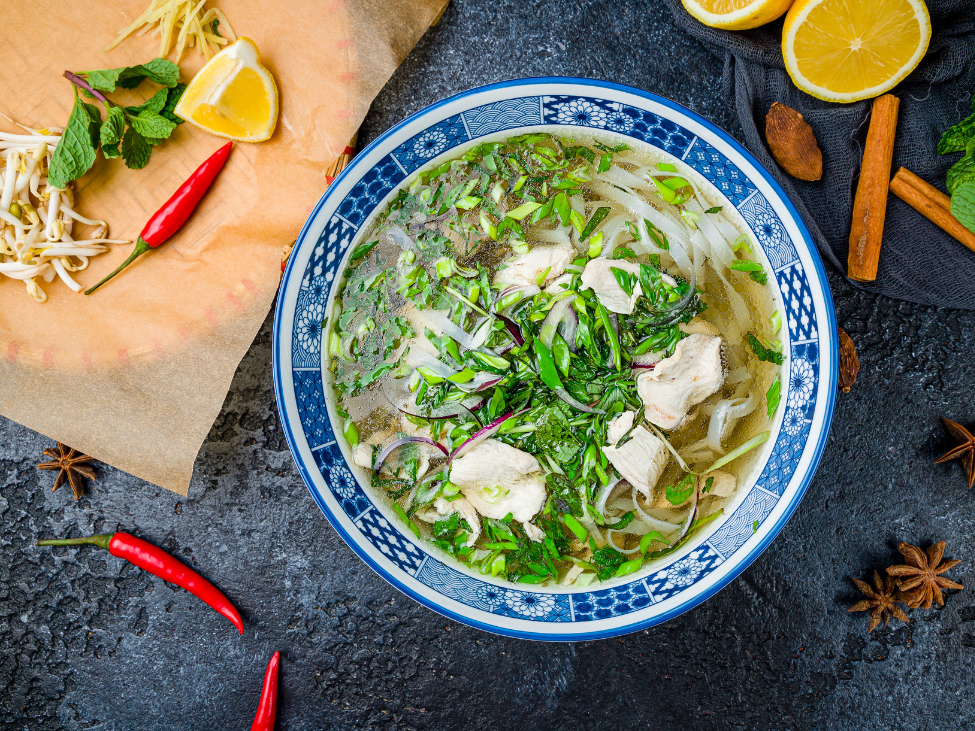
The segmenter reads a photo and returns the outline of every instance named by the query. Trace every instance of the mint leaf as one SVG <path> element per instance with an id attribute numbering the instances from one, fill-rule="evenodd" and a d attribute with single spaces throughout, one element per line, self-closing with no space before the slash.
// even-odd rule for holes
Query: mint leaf
<path id="1" fill-rule="evenodd" d="M 971 116 L 946 130 L 943 135 L 938 145 L 938 154 L 947 154 L 957 152 L 964 152 L 969 142 L 975 135 L 975 113 Z"/>
<path id="2" fill-rule="evenodd" d="M 948 172 L 947 177 L 947 188 L 949 195 L 953 195 L 958 186 L 971 181 L 975 181 L 975 156 L 969 155 L 957 161 Z"/>
<path id="3" fill-rule="evenodd" d="M 143 168 L 147 165 L 151 152 L 151 147 L 144 137 L 133 127 L 129 127 L 126 131 L 122 140 L 121 153 L 125 162 L 126 166 L 132 169 L 139 169 Z"/>
<path id="4" fill-rule="evenodd" d="M 139 113 L 138 116 L 129 116 L 129 123 L 142 137 L 163 139 L 167 138 L 175 128 L 176 124 L 162 116 L 152 111 L 144 110 Z"/>
<path id="5" fill-rule="evenodd" d="M 104 92 L 114 92 L 119 75 L 125 69 L 121 68 L 109 69 L 93 70 L 79 73 L 79 75 L 85 77 L 91 87 L 96 90 Z M 86 95 L 89 92 L 85 91 Z"/>
<path id="6" fill-rule="evenodd" d="M 125 116 L 121 109 L 117 107 L 109 107 L 106 119 L 100 130 L 100 142 L 103 148 L 107 146 L 117 145 L 122 138 L 125 126 Z"/>
<path id="7" fill-rule="evenodd" d="M 75 103 L 64 132 L 53 154 L 49 172 L 49 184 L 56 188 L 65 188 L 69 182 L 80 177 L 91 168 L 95 161 L 96 151 L 91 129 L 94 123 L 87 104 L 76 97 Z"/>
<path id="8" fill-rule="evenodd" d="M 183 119 L 175 115 L 174 110 L 182 95 L 186 88 L 185 84 L 180 83 L 168 90 L 168 96 L 165 106 L 158 112 L 165 118 L 178 125 L 183 123 Z"/>
<path id="9" fill-rule="evenodd" d="M 975 233 L 975 181 L 969 181 L 958 186 L 953 193 L 951 200 L 951 213 L 967 228 Z"/>
<path id="10" fill-rule="evenodd" d="M 119 143 L 112 144 L 103 144 L 101 148 L 103 154 L 106 159 L 114 159 L 120 156 Z"/>
<path id="11" fill-rule="evenodd" d="M 115 92 L 116 86 L 127 89 L 132 89 L 138 86 L 145 78 L 167 87 L 173 87 L 177 84 L 179 77 L 179 67 L 174 63 L 161 58 L 157 58 L 147 63 L 134 66 L 111 69 L 101 69 L 86 71 L 78 74 L 85 77 L 92 88 L 104 92 Z"/>
<path id="12" fill-rule="evenodd" d="M 119 77 L 118 86 L 128 89 L 134 89 L 146 78 L 165 87 L 174 87 L 179 81 L 179 68 L 177 64 L 162 58 L 156 58 L 148 63 L 123 69 Z"/>
<path id="13" fill-rule="evenodd" d="M 170 91 L 168 88 L 162 88 L 148 100 L 137 106 L 131 106 L 126 108 L 130 114 L 137 115 L 143 111 L 149 111 L 155 113 L 159 113 L 166 105 Z"/>

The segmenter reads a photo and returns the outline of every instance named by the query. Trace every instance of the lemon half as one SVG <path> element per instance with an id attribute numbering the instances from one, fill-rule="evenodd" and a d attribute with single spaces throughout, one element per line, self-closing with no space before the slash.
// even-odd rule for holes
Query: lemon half
<path id="1" fill-rule="evenodd" d="M 268 139 L 274 131 L 278 115 L 278 91 L 272 75 L 261 63 L 258 49 L 252 40 L 243 37 L 212 58 L 195 76 L 184 92 L 174 111 L 176 115 L 210 133 L 222 137 L 244 142 L 256 142 Z"/>
<path id="2" fill-rule="evenodd" d="M 755 28 L 768 23 L 784 14 L 792 4 L 794 0 L 682 0 L 685 9 L 695 18 L 709 27 L 731 30 L 742 30 Z"/>
<path id="3" fill-rule="evenodd" d="M 797 86 L 808 94 L 827 101 L 852 102 L 881 95 L 895 86 L 913 71 L 926 53 L 932 32 L 928 11 L 923 0 L 796 0 L 786 17 L 783 30 L 782 50 L 788 72 Z"/>

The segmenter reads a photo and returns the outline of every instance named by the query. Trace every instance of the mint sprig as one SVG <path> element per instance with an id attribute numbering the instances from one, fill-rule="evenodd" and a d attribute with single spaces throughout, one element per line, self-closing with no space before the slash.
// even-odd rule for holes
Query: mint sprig
<path id="1" fill-rule="evenodd" d="M 951 213 L 968 229 L 975 232 L 975 113 L 969 117 L 946 130 L 938 146 L 938 154 L 964 153 L 962 157 L 951 167 L 947 175 L 946 187 L 951 198 Z M 975 112 L 975 96 L 973 96 L 972 105 Z"/>
<path id="2" fill-rule="evenodd" d="M 107 159 L 122 157 L 127 167 L 139 170 L 147 165 L 154 146 L 164 141 L 183 120 L 172 113 L 186 86 L 178 83 L 179 66 L 159 57 L 145 64 L 114 69 L 104 69 L 64 74 L 75 86 L 75 103 L 64 134 L 53 155 L 49 175 L 52 186 L 62 188 L 88 171 L 95 162 L 99 146 Z M 146 78 L 164 87 L 138 106 L 121 106 L 107 98 L 103 92 L 112 92 L 117 88 L 134 89 Z M 98 107 L 83 100 L 79 91 L 86 97 L 100 101 L 107 108 L 104 122 Z"/>

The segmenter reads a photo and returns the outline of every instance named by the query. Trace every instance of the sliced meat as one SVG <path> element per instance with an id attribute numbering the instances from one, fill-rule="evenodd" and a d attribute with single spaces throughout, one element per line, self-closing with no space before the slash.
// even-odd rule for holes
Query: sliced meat
<path id="1" fill-rule="evenodd" d="M 529 522 L 527 522 L 522 524 L 523 529 L 527 537 L 533 542 L 540 543 L 545 539 L 545 532 L 537 526 Z"/>
<path id="2" fill-rule="evenodd" d="M 725 498 L 730 497 L 734 494 L 737 488 L 738 484 L 737 478 L 730 473 L 719 470 L 715 470 L 703 476 L 704 481 L 712 477 L 714 478 L 711 488 L 706 494 L 713 496 Z"/>
<path id="3" fill-rule="evenodd" d="M 466 545 L 473 546 L 480 535 L 482 530 L 480 517 L 472 505 L 464 497 L 458 497 L 451 501 L 439 496 L 431 506 L 416 512 L 417 517 L 429 523 L 444 519 L 455 513 L 459 513 L 462 518 L 467 522 L 471 529 Z"/>
<path id="4" fill-rule="evenodd" d="M 566 267 L 578 255 L 572 245 L 554 245 L 536 246 L 527 253 L 505 263 L 505 267 L 497 272 L 494 282 L 498 286 L 523 285 L 537 285 L 537 277 L 543 272 L 548 271 L 542 284 L 543 287 L 560 277 L 565 271 Z"/>
<path id="5" fill-rule="evenodd" d="M 527 523 L 539 512 L 545 501 L 547 493 L 538 462 L 534 456 L 496 440 L 488 439 L 463 456 L 454 461 L 451 468 L 450 481 L 457 485 L 466 498 L 481 515 L 489 518 L 500 519 L 511 513 L 515 521 Z"/>
<path id="6" fill-rule="evenodd" d="M 652 371 L 641 373 L 637 379 L 638 392 L 645 406 L 646 418 L 652 423 L 666 430 L 680 429 L 688 420 L 688 410 L 721 388 L 724 378 L 721 356 L 722 338 L 700 334 L 692 334 L 678 343 L 673 355 L 657 363 Z"/>
<path id="7" fill-rule="evenodd" d="M 695 334 L 701 334 L 711 336 L 716 336 L 720 335 L 720 331 L 715 326 L 699 317 L 695 317 L 686 323 L 679 323 L 678 327 L 680 331 L 688 335 Z"/>
<path id="8" fill-rule="evenodd" d="M 557 294 L 566 290 L 571 282 L 572 278 L 572 273 L 566 273 L 561 275 L 545 287 L 545 292 L 551 294 Z"/>
<path id="9" fill-rule="evenodd" d="M 607 441 L 609 445 L 601 449 L 619 473 L 649 499 L 653 488 L 663 472 L 669 459 L 669 452 L 662 440 L 640 425 L 629 432 L 634 423 L 635 413 L 630 410 L 619 415 L 607 427 Z M 619 449 L 615 446 L 626 433 L 630 432 L 630 438 Z"/>
<path id="10" fill-rule="evenodd" d="M 637 299 L 642 295 L 642 288 L 638 282 L 635 287 L 632 295 L 627 295 L 618 282 L 612 271 L 614 268 L 639 275 L 640 268 L 638 263 L 621 260 L 614 260 L 603 258 L 598 258 L 590 261 L 586 266 L 581 276 L 582 289 L 592 289 L 601 303 L 607 310 L 620 314 L 632 314 Z"/>

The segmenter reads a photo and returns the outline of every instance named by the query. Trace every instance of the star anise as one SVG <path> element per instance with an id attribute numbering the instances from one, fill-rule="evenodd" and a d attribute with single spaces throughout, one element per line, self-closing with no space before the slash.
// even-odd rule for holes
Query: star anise
<path id="1" fill-rule="evenodd" d="M 942 463 L 956 459 L 962 459 L 968 482 L 969 490 L 975 485 L 975 437 L 966 429 L 959 424 L 942 417 L 943 425 L 960 444 L 936 460 L 936 463 Z"/>
<path id="2" fill-rule="evenodd" d="M 928 610 L 934 601 L 943 606 L 944 600 L 941 589 L 964 589 L 963 585 L 940 576 L 960 562 L 959 560 L 942 561 L 946 542 L 940 541 L 924 551 L 903 541 L 897 548 L 902 555 L 908 564 L 891 566 L 887 570 L 888 575 L 896 577 L 905 577 L 896 579 L 898 587 L 904 594 L 904 598 L 910 608 L 922 607 Z"/>
<path id="3" fill-rule="evenodd" d="M 52 459 L 51 461 L 38 464 L 37 469 L 42 470 L 59 470 L 53 489 L 55 491 L 67 482 L 73 490 L 76 501 L 84 494 L 84 488 L 83 477 L 94 481 L 98 475 L 90 465 L 95 459 L 81 453 L 76 450 L 58 442 L 57 449 L 51 448 L 44 449 L 44 454 Z"/>
<path id="4" fill-rule="evenodd" d="M 910 621 L 905 612 L 896 605 L 904 600 L 903 596 L 897 591 L 893 580 L 888 577 L 881 578 L 879 573 L 874 570 L 874 589 L 866 582 L 853 577 L 852 580 L 857 587 L 867 598 L 860 601 L 847 610 L 851 612 L 870 611 L 868 632 L 872 632 L 883 620 L 885 629 L 890 618 L 894 617 L 905 622 Z"/>

